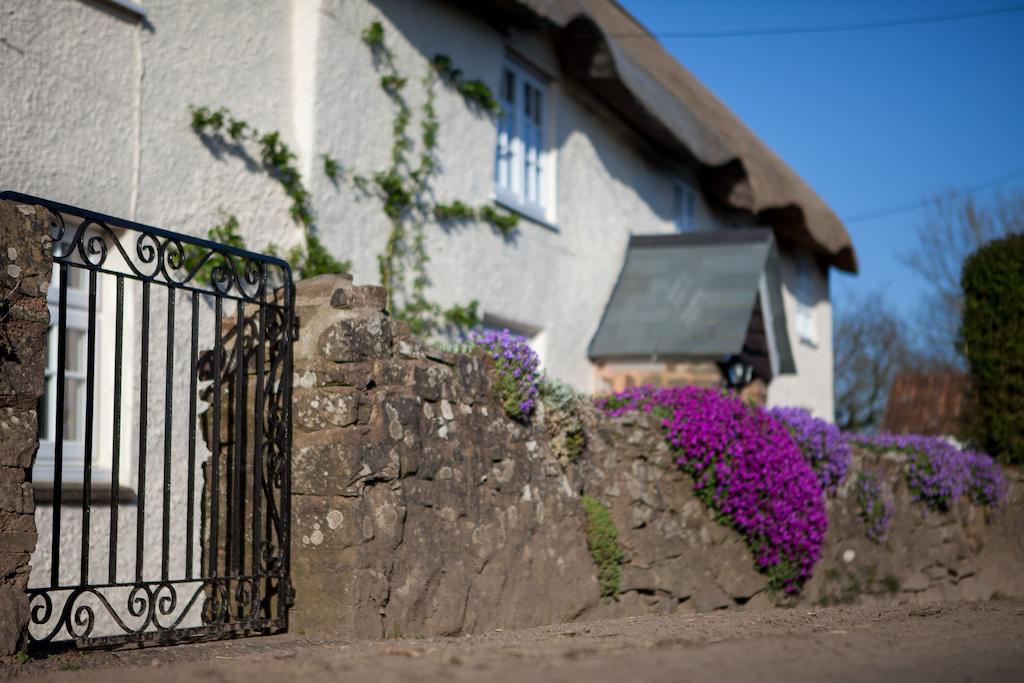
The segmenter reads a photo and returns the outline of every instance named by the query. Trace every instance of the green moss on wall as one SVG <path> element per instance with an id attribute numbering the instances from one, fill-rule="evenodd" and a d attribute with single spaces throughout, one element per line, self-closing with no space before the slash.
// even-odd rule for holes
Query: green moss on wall
<path id="1" fill-rule="evenodd" d="M 580 498 L 587 516 L 586 534 L 588 547 L 598 569 L 598 578 L 603 599 L 612 600 L 617 598 L 620 588 L 620 566 L 624 559 L 622 551 L 618 543 L 618 531 L 606 507 L 595 498 L 585 495 Z"/>

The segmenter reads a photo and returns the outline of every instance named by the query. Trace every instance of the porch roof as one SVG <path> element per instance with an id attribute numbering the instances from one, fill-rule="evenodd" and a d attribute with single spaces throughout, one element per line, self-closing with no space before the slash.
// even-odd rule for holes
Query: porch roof
<path id="1" fill-rule="evenodd" d="M 717 360 L 730 355 L 747 355 L 760 369 L 759 374 L 770 380 L 774 374 L 794 371 L 782 306 L 773 236 L 769 229 L 717 231 L 675 235 L 644 235 L 631 237 L 623 267 L 589 351 L 592 361 L 677 361 L 706 359 Z"/>

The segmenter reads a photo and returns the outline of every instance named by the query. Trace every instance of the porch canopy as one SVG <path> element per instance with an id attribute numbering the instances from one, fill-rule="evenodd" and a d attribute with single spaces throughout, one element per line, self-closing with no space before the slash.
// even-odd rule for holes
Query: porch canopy
<path id="1" fill-rule="evenodd" d="M 777 253 L 770 229 L 751 229 L 663 235 L 632 235 L 624 264 L 595 336 L 591 342 L 588 355 L 594 362 L 674 362 L 723 359 L 734 354 L 753 363 L 757 375 L 768 381 L 776 374 L 795 372 L 782 302 Z"/>

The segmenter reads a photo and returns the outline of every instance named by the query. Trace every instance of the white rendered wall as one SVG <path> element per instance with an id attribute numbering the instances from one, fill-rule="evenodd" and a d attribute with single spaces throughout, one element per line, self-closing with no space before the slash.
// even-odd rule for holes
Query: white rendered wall
<path id="1" fill-rule="evenodd" d="M 779 376 L 773 379 L 768 388 L 768 406 L 802 406 L 818 418 L 834 421 L 833 349 L 832 340 L 832 310 L 829 293 L 828 273 L 822 269 L 814 269 L 811 281 L 816 342 L 812 344 L 800 339 L 795 331 L 797 307 L 796 289 L 798 261 L 794 250 L 781 250 L 781 274 L 783 281 L 783 299 L 789 330 L 789 339 L 796 367 L 796 374 Z"/>
<path id="2" fill-rule="evenodd" d="M 434 296 L 446 305 L 479 299 L 484 313 L 544 332 L 544 357 L 548 373 L 588 389 L 594 377 L 585 353 L 619 272 L 630 233 L 671 232 L 672 180 L 682 171 L 668 168 L 584 91 L 563 81 L 551 44 L 535 35 L 515 35 L 507 41 L 484 22 L 447 4 L 389 0 L 376 3 L 324 0 L 319 39 L 316 148 L 362 173 L 387 167 L 391 147 L 393 106 L 380 89 L 369 51 L 360 38 L 361 31 L 374 20 L 381 19 L 400 71 L 410 79 L 404 93 L 415 111 L 424 99 L 418 82 L 436 53 L 448 54 L 467 79 L 479 78 L 495 89 L 508 48 L 554 79 L 549 92 L 553 154 L 557 179 L 555 228 L 521 218 L 517 238 L 508 244 L 485 224 L 465 225 L 448 232 L 436 225 L 428 226 Z M 439 158 L 444 173 L 433 184 L 438 201 L 460 199 L 478 206 L 494 199 L 493 170 L 496 129 L 492 119 L 472 112 L 460 96 L 439 85 L 437 107 L 441 122 Z M 327 246 L 353 260 L 356 282 L 374 282 L 378 279 L 376 256 L 382 249 L 390 227 L 378 200 L 365 198 L 348 186 L 337 189 L 320 173 L 314 173 L 312 182 L 321 231 Z M 701 202 L 698 221 L 705 227 L 720 227 L 725 223 Z M 418 136 L 418 120 L 414 117 L 410 132 Z"/>

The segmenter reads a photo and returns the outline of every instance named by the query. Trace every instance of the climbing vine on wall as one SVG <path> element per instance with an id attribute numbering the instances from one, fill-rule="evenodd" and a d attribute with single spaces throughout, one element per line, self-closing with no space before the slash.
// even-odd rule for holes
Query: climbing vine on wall
<path id="1" fill-rule="evenodd" d="M 406 320 L 417 335 L 432 335 L 452 327 L 463 329 L 479 324 L 477 301 L 444 309 L 426 296 L 430 283 L 427 268 L 430 259 L 426 249 L 425 227 L 429 219 L 449 224 L 479 220 L 488 223 L 507 240 L 514 236 L 518 218 L 491 205 L 475 207 L 461 200 L 444 203 L 433 201 L 431 181 L 440 170 L 436 157 L 440 127 L 436 109 L 436 86 L 439 80 L 459 92 L 470 107 L 486 115 L 500 116 L 503 111 L 488 86 L 480 80 L 465 80 L 446 55 L 436 55 L 421 80 L 423 100 L 418 109 L 419 127 L 418 142 L 410 133 L 414 112 L 405 94 L 408 78 L 398 70 L 393 52 L 387 46 L 382 23 L 373 21 L 362 33 L 363 42 L 370 48 L 377 68 L 381 73 L 379 84 L 394 106 L 391 153 L 388 167 L 366 175 L 355 173 L 350 180 L 365 193 L 378 196 L 390 224 L 389 235 L 378 261 L 381 281 L 388 291 L 390 306 L 398 318 Z"/>
<path id="2" fill-rule="evenodd" d="M 294 220 L 304 227 L 304 245 L 292 248 L 285 256 L 302 278 L 325 274 L 348 272 L 351 268 L 350 261 L 338 261 L 324 247 L 316 234 L 311 206 L 312 195 L 304 185 L 301 174 L 294 164 L 296 156 L 277 131 L 261 132 L 247 122 L 237 118 L 226 108 L 194 107 L 190 108 L 192 128 L 196 133 L 226 145 L 229 139 L 233 144 L 254 143 L 259 146 L 261 164 L 266 172 L 280 183 L 291 201 L 290 212 Z M 223 225 L 216 226 L 208 232 L 209 239 L 245 249 L 245 242 L 238 231 L 239 225 L 237 218 L 229 213 Z M 325 174 L 333 179 L 337 174 L 338 162 L 323 154 Z M 271 242 L 267 250 L 276 256 L 280 251 L 280 247 Z M 207 275 L 200 272 L 201 282 Z"/>
<path id="3" fill-rule="evenodd" d="M 336 185 L 344 179 L 365 194 L 378 197 L 390 227 L 385 246 L 377 258 L 381 282 L 388 292 L 388 305 L 395 317 L 408 323 L 414 335 L 429 336 L 452 331 L 463 332 L 480 324 L 478 301 L 444 308 L 429 298 L 428 254 L 425 229 L 429 220 L 451 225 L 473 221 L 484 221 L 507 240 L 515 235 L 519 218 L 491 204 L 476 207 L 458 199 L 444 204 L 434 200 L 431 182 L 439 172 L 437 153 L 440 125 L 436 110 L 436 86 L 439 81 L 459 93 L 472 110 L 496 118 L 504 113 L 489 87 L 481 80 L 465 79 L 447 55 L 436 55 L 420 81 L 424 99 L 415 112 L 405 95 L 409 78 L 398 71 L 393 52 L 387 47 L 383 25 L 376 20 L 361 33 L 362 40 L 371 50 L 376 68 L 380 71 L 379 85 L 394 105 L 391 151 L 387 167 L 368 173 L 347 172 L 337 160 L 328 154 L 320 154 L 324 174 Z M 202 135 L 225 144 L 258 144 L 263 168 L 280 183 L 291 201 L 291 216 L 305 228 L 305 245 L 285 255 L 303 277 L 350 270 L 350 263 L 335 260 L 321 244 L 315 232 L 311 195 L 294 163 L 296 156 L 277 131 L 261 132 L 223 108 L 190 107 L 192 129 Z M 227 222 L 210 230 L 210 238 L 245 247 L 237 230 L 238 220 L 229 215 Z M 415 116 L 419 122 L 419 136 L 410 132 Z M 267 250 L 276 254 L 280 249 L 271 243 Z"/>

